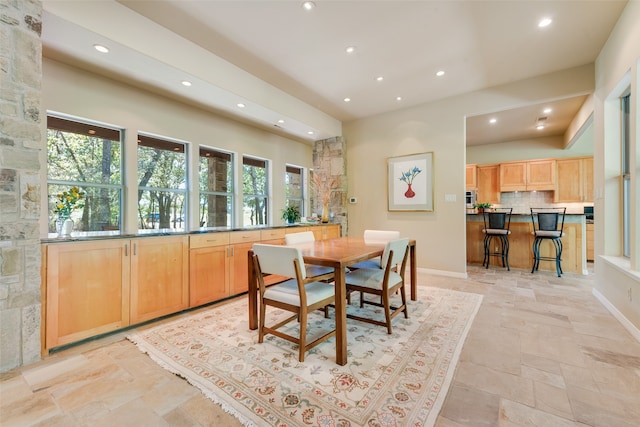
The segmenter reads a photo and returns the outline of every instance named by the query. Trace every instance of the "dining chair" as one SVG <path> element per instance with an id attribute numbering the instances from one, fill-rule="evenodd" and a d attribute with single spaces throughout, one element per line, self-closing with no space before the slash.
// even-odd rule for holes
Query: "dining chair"
<path id="1" fill-rule="evenodd" d="M 409 250 L 409 238 L 391 240 L 386 244 L 382 257 L 383 268 L 362 268 L 352 271 L 346 275 L 346 289 L 347 293 L 356 291 L 361 293 L 360 308 L 367 304 L 384 308 L 385 322 L 376 319 L 354 315 L 348 313 L 346 317 L 386 327 L 388 334 L 392 334 L 392 319 L 402 312 L 407 319 L 408 313 L 406 302 L 406 293 L 404 283 L 404 278 Z M 402 304 L 396 307 L 390 305 L 390 298 L 396 291 L 400 292 Z M 381 302 L 370 301 L 363 298 L 367 294 L 380 295 Z M 394 270 L 395 265 L 400 265 L 400 269 Z"/>
<path id="2" fill-rule="evenodd" d="M 326 315 L 326 306 L 335 303 L 335 293 L 334 286 L 327 283 L 307 280 L 302 254 L 299 248 L 277 245 L 253 244 L 253 258 L 254 270 L 258 279 L 260 308 L 259 313 L 259 331 L 258 342 L 263 343 L 265 334 L 271 334 L 299 345 L 299 361 L 304 362 L 305 353 L 310 349 L 336 335 L 335 323 L 331 330 L 316 338 L 312 342 L 307 342 L 307 336 L 308 314 L 317 309 L 324 309 Z M 294 313 L 293 315 L 270 326 L 265 325 L 267 305 Z M 275 274 L 292 278 L 284 282 L 266 287 L 263 278 L 263 274 Z M 299 333 L 298 337 L 283 332 L 280 328 L 295 320 L 299 320 Z"/>
<path id="3" fill-rule="evenodd" d="M 400 239 L 400 231 L 378 230 L 366 229 L 363 235 L 365 243 L 378 244 L 385 244 L 392 240 Z M 364 268 L 382 268 L 380 257 L 360 262 L 350 266 L 351 269 Z"/>
<path id="4" fill-rule="evenodd" d="M 334 269 L 330 267 L 313 265 L 304 265 L 307 277 L 312 278 L 317 281 L 331 281 L 335 278 Z M 299 244 L 309 243 L 315 241 L 315 234 L 311 231 L 304 231 L 306 232 L 290 233 L 285 235 L 285 245 L 289 246 Z"/>

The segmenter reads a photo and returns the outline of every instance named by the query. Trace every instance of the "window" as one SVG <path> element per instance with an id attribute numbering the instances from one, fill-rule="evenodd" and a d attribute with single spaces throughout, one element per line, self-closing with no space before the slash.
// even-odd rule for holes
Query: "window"
<path id="1" fill-rule="evenodd" d="M 267 214 L 268 200 L 267 161 L 244 156 L 243 161 L 243 226 L 256 225 L 266 225 L 268 222 Z"/>
<path id="2" fill-rule="evenodd" d="M 630 142 L 630 93 L 625 94 L 621 97 L 621 133 L 622 163 L 621 167 L 622 175 L 622 226 L 623 255 L 630 258 L 630 234 L 631 190 L 631 183 L 630 179 L 631 173 Z"/>
<path id="3" fill-rule="evenodd" d="M 138 229 L 186 229 L 187 176 L 185 143 L 177 142 L 138 134 Z"/>
<path id="4" fill-rule="evenodd" d="M 229 227 L 233 226 L 233 188 L 233 155 L 229 153 L 214 150 L 207 148 L 200 148 L 199 155 L 199 178 L 200 204 L 198 218 L 200 227 Z"/>
<path id="5" fill-rule="evenodd" d="M 121 228 L 123 184 L 122 175 L 122 130 L 93 123 L 54 115 L 47 115 L 47 182 L 49 222 L 49 232 L 55 232 L 55 223 L 56 215 L 54 211 L 56 196 L 76 186 L 85 193 L 84 207 L 71 212 L 75 231 L 101 231 Z"/>
<path id="6" fill-rule="evenodd" d="M 288 206 L 296 206 L 298 209 L 301 215 L 304 215 L 304 197 L 303 172 L 302 168 L 287 165 L 285 174 L 286 204 Z"/>

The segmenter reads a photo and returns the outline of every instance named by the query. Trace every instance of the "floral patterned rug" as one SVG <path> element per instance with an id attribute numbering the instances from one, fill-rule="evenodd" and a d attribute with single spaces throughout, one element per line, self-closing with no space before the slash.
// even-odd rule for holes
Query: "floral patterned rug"
<path id="1" fill-rule="evenodd" d="M 335 342 L 333 338 L 310 350 L 301 364 L 297 359 L 297 345 L 268 334 L 263 344 L 257 343 L 257 331 L 248 330 L 246 299 L 199 311 L 161 325 L 135 331 L 127 337 L 162 367 L 183 377 L 247 426 L 329 426 L 344 427 L 367 426 L 433 426 L 448 390 L 463 343 L 482 300 L 481 295 L 436 288 L 418 287 L 419 301 L 409 301 L 409 319 L 399 316 L 393 320 L 393 335 L 388 335 L 385 328 L 348 319 L 348 365 L 340 366 L 335 363 Z M 309 336 L 333 324 L 332 319 L 326 319 L 319 310 L 310 316 Z M 358 296 L 354 294 L 348 312 L 378 311 L 377 316 L 382 315 L 378 308 L 370 306 L 359 309 Z M 268 322 L 287 316 L 288 312 L 267 308 Z M 293 321 L 290 328 L 298 328 Z"/>

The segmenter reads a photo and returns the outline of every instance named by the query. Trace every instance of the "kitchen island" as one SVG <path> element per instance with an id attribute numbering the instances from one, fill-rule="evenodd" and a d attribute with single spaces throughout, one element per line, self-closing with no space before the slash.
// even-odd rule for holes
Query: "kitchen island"
<path id="1" fill-rule="evenodd" d="M 587 275 L 586 240 L 586 220 L 584 214 L 565 214 L 562 261 L 563 272 Z M 532 222 L 530 214 L 512 214 L 509 239 L 510 246 L 509 251 L 509 263 L 512 268 L 519 268 L 531 270 L 533 266 L 533 254 L 532 247 L 534 239 Z M 484 232 L 483 234 L 484 223 L 482 214 L 466 214 L 467 262 L 474 264 L 482 264 L 484 257 Z M 555 256 L 555 250 L 551 242 L 543 242 L 540 249 L 541 256 Z M 551 271 L 555 272 L 555 262 L 541 261 L 539 265 L 539 270 Z M 490 268 L 503 268 L 500 259 L 496 257 L 490 257 Z M 492 253 L 497 251 L 498 247 L 491 247 Z"/>

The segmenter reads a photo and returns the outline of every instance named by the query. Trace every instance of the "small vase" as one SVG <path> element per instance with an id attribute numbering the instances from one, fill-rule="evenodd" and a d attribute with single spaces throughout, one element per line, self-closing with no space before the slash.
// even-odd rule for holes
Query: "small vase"
<path id="1" fill-rule="evenodd" d="M 404 194 L 406 198 L 412 198 L 415 196 L 415 192 L 412 189 L 412 185 L 410 184 L 408 184 L 408 188 L 406 192 Z"/>
<path id="2" fill-rule="evenodd" d="M 58 238 L 62 238 L 62 239 L 71 237 L 71 232 L 73 231 L 74 223 L 72 219 L 68 218 L 58 218 L 56 221 L 56 230 L 58 234 Z"/>
<path id="3" fill-rule="evenodd" d="M 323 209 L 321 221 L 323 223 L 328 223 L 329 221 L 329 212 L 328 203 L 324 203 L 326 204 L 323 204 Z"/>

